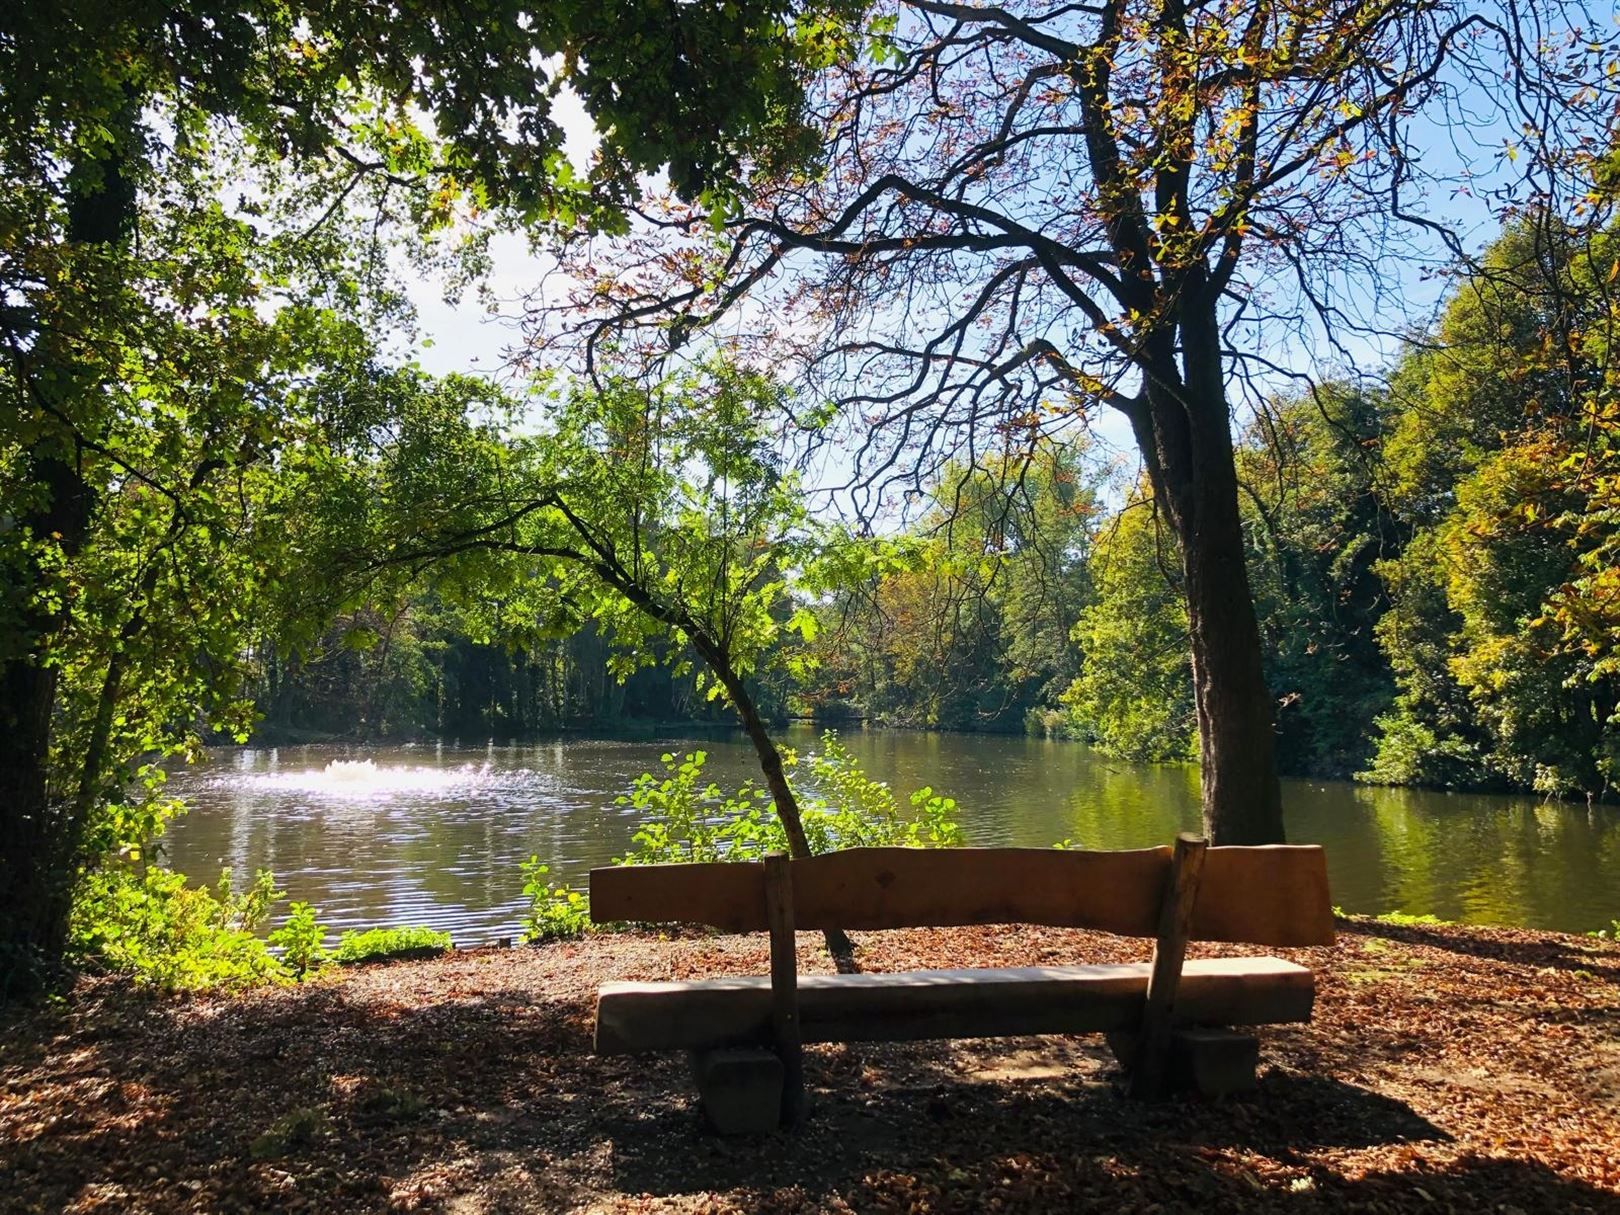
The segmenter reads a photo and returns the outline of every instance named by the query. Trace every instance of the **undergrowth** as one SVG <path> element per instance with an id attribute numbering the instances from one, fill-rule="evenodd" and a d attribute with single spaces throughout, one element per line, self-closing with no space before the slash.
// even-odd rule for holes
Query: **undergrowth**
<path id="1" fill-rule="evenodd" d="M 402 956 L 419 956 L 429 951 L 444 952 L 454 947 L 451 934 L 423 926 L 410 927 L 394 927 L 344 931 L 334 955 L 336 961 L 343 964 L 379 961 Z"/>
<path id="2" fill-rule="evenodd" d="M 248 887 L 238 893 L 228 868 L 213 888 L 188 886 L 184 875 L 156 865 L 138 869 L 116 866 L 89 873 L 72 912 L 72 945 L 81 959 L 98 968 L 131 975 L 136 981 L 170 991 L 237 990 L 285 978 L 287 972 L 258 931 L 280 894 L 269 871 L 260 871 Z"/>

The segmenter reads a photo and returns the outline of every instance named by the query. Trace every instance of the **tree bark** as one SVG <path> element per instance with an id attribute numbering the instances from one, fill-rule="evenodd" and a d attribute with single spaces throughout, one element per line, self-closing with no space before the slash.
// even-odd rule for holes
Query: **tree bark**
<path id="1" fill-rule="evenodd" d="M 66 945 L 76 846 L 72 798 L 53 795 L 49 779 L 51 728 L 57 685 L 57 667 L 49 661 L 49 650 L 66 622 L 65 609 L 42 606 L 37 596 L 48 574 L 30 562 L 10 593 L 17 605 L 17 632 L 5 642 L 9 655 L 0 666 L 0 1001 L 32 994 L 53 979 Z M 19 517 L 18 525 L 30 535 L 58 536 L 62 551 L 70 558 L 81 549 L 91 514 L 91 493 L 72 464 L 54 454 L 32 460 L 32 470 L 44 498 L 38 508 Z"/>
<path id="2" fill-rule="evenodd" d="M 1199 732 L 1203 811 L 1206 833 L 1217 846 L 1282 843 L 1285 839 L 1275 752 L 1275 729 L 1272 699 L 1265 681 L 1258 626 L 1248 583 L 1236 495 L 1199 493 L 1199 525 L 1181 534 L 1196 711 Z M 1231 448 L 1206 453 L 1206 463 L 1232 465 Z M 1220 481 L 1221 468 L 1207 469 L 1204 481 Z"/>
<path id="3" fill-rule="evenodd" d="M 788 841 L 790 856 L 797 858 L 807 858 L 813 855 L 803 827 L 802 817 L 796 798 L 786 777 L 782 758 L 742 678 L 735 672 L 722 649 L 698 629 L 686 629 L 687 634 L 695 649 L 721 681 L 751 741 Z M 853 973 L 856 969 L 853 944 L 842 928 L 824 931 L 824 941 L 840 973 Z"/>
<path id="4" fill-rule="evenodd" d="M 1144 344 L 1149 353 L 1143 406 L 1130 414 L 1159 509 L 1164 510 L 1176 534 L 1182 561 L 1200 754 L 1203 817 L 1206 836 L 1216 845 L 1280 844 L 1285 838 L 1276 758 L 1274 707 L 1265 679 L 1262 649 L 1247 570 L 1238 503 L 1238 487 L 1214 302 L 1190 286 L 1183 296 L 1179 314 L 1179 348 L 1165 335 Z"/>
<path id="5" fill-rule="evenodd" d="M 69 619 L 67 606 L 42 599 L 50 574 L 31 557 L 7 592 L 12 634 L 0 640 L 0 842 L 0 1001 L 33 995 L 59 975 L 66 943 L 83 819 L 73 794 L 51 789 L 49 763 L 58 674 L 50 655 Z M 26 463 L 37 498 L 31 508 L 19 512 L 12 524 L 26 535 L 52 538 L 68 561 L 80 553 L 93 522 L 97 493 L 83 474 L 78 436 L 60 419 L 53 433 L 37 442 Z M 125 171 L 124 149 L 117 143 L 98 165 L 79 165 L 68 177 L 94 182 L 72 198 L 64 235 L 66 243 L 83 247 L 114 246 L 126 238 L 135 216 L 135 190 Z M 15 391 L 56 399 L 65 418 L 77 413 L 71 397 L 97 391 L 59 336 L 41 340 L 31 360 L 39 365 L 17 367 Z M 133 102 L 126 118 L 132 130 L 136 119 Z M 19 401 L 15 407 L 35 412 L 38 406 Z M 90 274 L 105 275 L 105 267 L 91 266 Z"/>

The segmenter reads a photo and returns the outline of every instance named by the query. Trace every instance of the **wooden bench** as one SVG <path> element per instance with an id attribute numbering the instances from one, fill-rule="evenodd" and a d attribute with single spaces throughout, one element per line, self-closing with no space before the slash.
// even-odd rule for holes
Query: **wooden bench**
<path id="1" fill-rule="evenodd" d="M 1208 847 L 1196 836 L 1180 836 L 1173 848 L 1102 852 L 1026 849 L 857 849 L 803 859 L 608 867 L 590 874 L 590 912 L 595 921 L 692 922 L 730 932 L 769 931 L 771 975 L 672 982 L 614 982 L 600 987 L 594 1046 L 599 1055 L 688 1049 L 706 1112 L 723 1131 L 759 1130 L 798 1121 L 802 1112 L 802 1044 L 1103 1032 L 1127 1071 L 1131 1095 L 1153 1097 L 1182 1084 L 1213 1094 L 1253 1086 L 1258 1048 L 1255 1038 L 1224 1027 L 1307 1021 L 1314 1001 L 1314 978 L 1305 966 L 1266 956 L 1184 960 L 1188 940 L 1299 947 L 1332 943 L 1334 932 L 1323 852 L 1316 846 Z M 1024 922 L 1155 939 L 1152 962 L 798 976 L 795 930 L 937 927 Z"/>

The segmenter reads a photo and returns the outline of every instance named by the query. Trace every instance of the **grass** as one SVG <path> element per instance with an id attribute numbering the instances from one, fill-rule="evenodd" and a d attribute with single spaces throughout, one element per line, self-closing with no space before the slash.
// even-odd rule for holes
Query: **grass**
<path id="1" fill-rule="evenodd" d="M 1336 917 L 1357 920 L 1364 920 L 1380 924 L 1399 927 L 1422 926 L 1452 926 L 1454 922 L 1442 919 L 1431 914 L 1414 915 L 1398 909 L 1371 915 L 1347 913 L 1341 906 L 1333 906 L 1332 911 Z"/>

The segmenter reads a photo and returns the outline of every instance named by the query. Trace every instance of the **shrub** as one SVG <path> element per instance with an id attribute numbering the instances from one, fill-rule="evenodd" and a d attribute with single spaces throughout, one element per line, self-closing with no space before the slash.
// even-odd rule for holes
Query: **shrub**
<path id="1" fill-rule="evenodd" d="M 1430 914 L 1412 914 L 1397 909 L 1372 917 L 1379 923 L 1394 926 L 1445 926 L 1448 922 Z"/>
<path id="2" fill-rule="evenodd" d="M 315 908 L 306 902 L 293 902 L 287 920 L 268 937 L 268 945 L 282 950 L 281 964 L 301 983 L 305 977 L 319 972 L 331 956 L 324 946 L 326 931 L 318 922 Z"/>
<path id="3" fill-rule="evenodd" d="M 184 875 L 156 866 L 134 869 L 119 865 L 97 869 L 88 875 L 73 911 L 72 942 L 75 953 L 107 969 L 130 974 L 138 981 L 175 992 L 218 988 L 232 990 L 274 981 L 281 975 L 279 963 L 255 932 L 279 895 L 270 872 L 260 870 L 251 886 L 239 894 L 234 891 L 231 871 L 225 870 L 214 888 L 188 887 Z"/>
<path id="4" fill-rule="evenodd" d="M 724 794 L 715 783 L 702 780 L 707 754 L 700 750 L 678 758 L 672 754 L 663 755 L 664 778 L 645 773 L 637 778 L 630 794 L 616 801 L 637 811 L 641 821 L 631 840 L 634 847 L 617 863 L 634 864 L 757 858 L 789 846 L 768 791 L 748 780 L 733 794 Z M 806 795 L 800 798 L 801 817 L 811 849 L 817 853 L 866 846 L 956 846 L 962 842 L 957 802 L 924 786 L 910 796 L 911 814 L 903 813 L 888 783 L 869 779 L 832 730 L 823 734 L 821 751 L 805 758 Z M 790 769 L 800 767 L 795 754 L 784 756 Z"/>
<path id="5" fill-rule="evenodd" d="M 454 947 L 450 934 L 423 926 L 380 928 L 362 931 L 350 930 L 343 933 L 334 956 L 339 963 L 352 964 L 409 956 L 425 956 L 430 953 L 442 953 Z"/>
<path id="6" fill-rule="evenodd" d="M 645 772 L 636 778 L 629 794 L 616 799 L 615 804 L 634 808 L 639 824 L 632 837 L 633 849 L 616 863 L 663 863 L 714 861 L 726 856 L 755 856 L 785 846 L 785 836 L 775 819 L 769 792 L 748 780 L 733 794 L 724 794 L 715 783 L 702 780 L 708 753 L 699 750 L 679 758 L 666 752 L 661 758 L 663 778 Z"/>
<path id="7" fill-rule="evenodd" d="M 616 804 L 635 809 L 639 822 L 629 851 L 614 863 L 641 864 L 753 859 L 788 850 L 786 834 L 775 814 L 770 793 L 750 780 L 729 794 L 703 777 L 708 754 L 700 750 L 681 756 L 666 752 L 661 758 L 663 774 L 642 773 Z M 868 778 L 832 730 L 823 734 L 821 751 L 805 759 L 807 794 L 799 805 L 807 839 L 815 852 L 884 845 L 945 847 L 962 844 L 958 803 L 925 787 L 909 796 L 910 814 L 904 813 L 888 784 Z M 549 880 L 549 867 L 533 856 L 523 865 L 524 891 L 530 902 L 524 917 L 524 940 L 530 942 L 576 938 L 594 928 L 584 894 Z M 796 755 L 784 755 L 790 769 L 798 767 Z"/>
<path id="8" fill-rule="evenodd" d="M 903 814 L 888 783 L 869 779 L 832 730 L 823 733 L 821 752 L 809 756 L 805 765 L 814 794 L 802 807 L 805 829 L 813 850 L 819 852 L 866 846 L 951 847 L 964 842 L 958 820 L 959 809 L 954 799 L 937 795 L 927 786 L 913 792 L 909 799 L 912 815 Z"/>
<path id="9" fill-rule="evenodd" d="M 523 893 L 530 899 L 530 906 L 523 919 L 523 940 L 530 943 L 577 938 L 593 928 L 584 894 L 565 886 L 553 886 L 548 879 L 549 866 L 541 863 L 537 856 L 532 856 L 521 866 L 525 882 Z"/>

